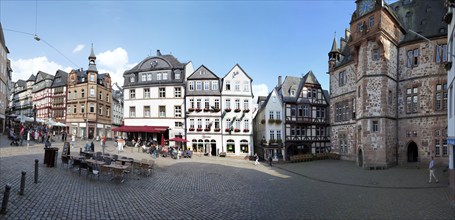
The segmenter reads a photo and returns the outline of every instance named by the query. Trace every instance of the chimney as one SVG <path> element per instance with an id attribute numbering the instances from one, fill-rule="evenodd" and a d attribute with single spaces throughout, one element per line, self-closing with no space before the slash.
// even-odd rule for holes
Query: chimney
<path id="1" fill-rule="evenodd" d="M 158 49 L 156 54 L 158 55 L 156 56 L 161 56 L 162 55 L 159 49 Z"/>
<path id="2" fill-rule="evenodd" d="M 282 76 L 278 76 L 278 87 L 281 86 L 282 82 Z"/>

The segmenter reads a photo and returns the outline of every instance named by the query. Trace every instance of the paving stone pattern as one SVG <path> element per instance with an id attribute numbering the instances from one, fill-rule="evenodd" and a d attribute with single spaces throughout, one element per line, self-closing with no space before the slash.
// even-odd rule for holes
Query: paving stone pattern
<path id="1" fill-rule="evenodd" d="M 276 164 L 271 168 L 265 163 L 255 166 L 253 161 L 227 158 L 196 156 L 190 159 L 157 158 L 155 168 L 150 177 L 130 175 L 125 182 L 111 181 L 102 177 L 98 180 L 92 176 L 80 175 L 73 170 L 62 167 L 60 160 L 57 168 L 47 168 L 43 163 L 43 150 L 41 144 L 18 147 L 5 146 L 4 141 L 0 139 L 0 190 L 2 198 L 5 184 L 10 183 L 12 187 L 6 214 L 0 215 L 0 219 L 455 219 L 455 208 L 448 198 L 447 174 L 439 170 L 440 183 L 427 184 L 428 173 L 423 169 L 412 169 L 399 167 L 377 171 L 368 171 L 360 169 L 351 162 L 341 161 L 318 161 L 294 164 Z M 127 149 L 119 154 L 140 159 L 144 158 L 151 159 L 148 155 Z M 27 171 L 26 179 L 25 196 L 18 195 L 22 170 Z M 39 184 L 34 183 L 34 159 L 39 159 Z M 113 143 L 108 142 L 107 152 L 116 153 Z M 80 140 L 75 151 L 86 143 Z M 56 142 L 52 146 L 57 146 L 62 143 Z"/>

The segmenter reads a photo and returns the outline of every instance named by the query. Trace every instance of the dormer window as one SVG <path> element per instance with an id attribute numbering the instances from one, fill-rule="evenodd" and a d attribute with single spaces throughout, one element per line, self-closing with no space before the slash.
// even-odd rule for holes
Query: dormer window
<path id="1" fill-rule="evenodd" d="M 134 76 L 130 76 L 130 83 L 134 83 L 135 81 Z"/>
<path id="2" fill-rule="evenodd" d="M 93 74 L 91 74 L 90 77 L 90 81 L 94 82 L 95 80 L 95 78 Z"/>
<path id="3" fill-rule="evenodd" d="M 295 91 L 296 93 L 295 89 L 291 89 L 290 91 L 290 95 L 293 96 L 295 96 Z"/>
<path id="4" fill-rule="evenodd" d="M 85 82 L 85 78 L 83 76 L 81 79 L 81 82 Z"/>

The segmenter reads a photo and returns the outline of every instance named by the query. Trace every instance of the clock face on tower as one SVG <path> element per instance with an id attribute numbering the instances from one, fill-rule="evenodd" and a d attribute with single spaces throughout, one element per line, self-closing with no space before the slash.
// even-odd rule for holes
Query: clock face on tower
<path id="1" fill-rule="evenodd" d="M 358 5 L 358 13 L 359 17 L 360 17 L 372 11 L 374 8 L 376 1 L 377 0 L 362 0 Z"/>

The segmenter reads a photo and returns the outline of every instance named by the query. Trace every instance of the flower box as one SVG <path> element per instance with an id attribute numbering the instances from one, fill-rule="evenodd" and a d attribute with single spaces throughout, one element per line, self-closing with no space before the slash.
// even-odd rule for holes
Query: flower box
<path id="1" fill-rule="evenodd" d="M 269 118 L 268 123 L 275 123 L 275 119 L 270 119 Z"/>
<path id="2" fill-rule="evenodd" d="M 197 131 L 200 131 L 198 132 L 202 131 L 202 128 L 197 128 Z"/>
<path id="3" fill-rule="evenodd" d="M 243 132 L 249 132 L 251 130 L 247 129 L 244 129 Z"/>
<path id="4" fill-rule="evenodd" d="M 197 111 L 195 112 L 199 112 L 203 110 L 199 108 L 198 108 L 194 109 Z"/>
<path id="5" fill-rule="evenodd" d="M 214 131 L 216 132 L 218 132 L 222 129 L 218 128 L 215 128 Z"/>
<path id="6" fill-rule="evenodd" d="M 247 113 L 251 111 L 249 109 L 245 109 L 244 108 L 243 112 Z"/>
<path id="7" fill-rule="evenodd" d="M 278 119 L 275 119 L 275 123 L 279 124 L 283 121 L 282 120 Z"/>
<path id="8" fill-rule="evenodd" d="M 219 112 L 221 110 L 219 108 L 215 108 L 214 110 L 213 108 L 213 112 Z"/>
<path id="9" fill-rule="evenodd" d="M 203 111 L 205 112 L 209 112 L 211 110 L 208 108 L 204 108 Z"/>
<path id="10" fill-rule="evenodd" d="M 196 129 L 192 128 L 189 128 L 189 131 L 194 131 Z"/>
<path id="11" fill-rule="evenodd" d="M 240 112 L 242 110 L 240 109 L 235 109 L 234 112 Z"/>
<path id="12" fill-rule="evenodd" d="M 225 111 L 227 112 L 231 112 L 231 109 L 230 108 L 226 108 Z"/>
<path id="13" fill-rule="evenodd" d="M 226 132 L 230 132 L 230 129 L 228 128 L 225 129 Z"/>
<path id="14" fill-rule="evenodd" d="M 189 108 L 188 110 L 189 112 L 193 112 L 194 110 L 194 108 Z"/>
<path id="15" fill-rule="evenodd" d="M 234 128 L 234 132 L 240 132 L 240 129 L 236 128 L 235 130 Z"/>
<path id="16" fill-rule="evenodd" d="M 261 122 L 261 124 L 265 124 L 265 119 L 262 119 Z"/>
<path id="17" fill-rule="evenodd" d="M 210 128 L 205 128 L 204 131 L 210 131 Z"/>

